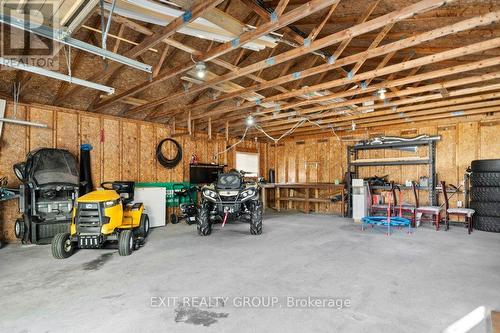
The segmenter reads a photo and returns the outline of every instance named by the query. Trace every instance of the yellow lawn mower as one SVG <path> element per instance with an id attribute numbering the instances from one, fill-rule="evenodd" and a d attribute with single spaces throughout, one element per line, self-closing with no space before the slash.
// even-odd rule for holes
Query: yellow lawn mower
<path id="1" fill-rule="evenodd" d="M 143 244 L 149 233 L 150 226 L 148 216 L 144 212 L 144 203 L 133 203 L 135 182 L 121 182 L 105 182 L 101 184 L 102 189 L 90 192 L 78 198 L 74 208 L 69 232 L 57 234 L 52 241 L 52 253 L 54 258 L 61 259 L 70 257 L 76 248 L 85 249 L 101 248 L 107 242 L 117 242 L 120 255 L 127 256 Z"/>

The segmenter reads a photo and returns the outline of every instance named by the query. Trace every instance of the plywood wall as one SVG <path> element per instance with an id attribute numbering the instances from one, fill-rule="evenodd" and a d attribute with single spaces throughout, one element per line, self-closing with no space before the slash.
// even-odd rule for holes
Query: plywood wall
<path id="1" fill-rule="evenodd" d="M 67 149 L 78 157 L 80 145 L 84 143 L 92 144 L 91 156 L 92 174 L 94 187 L 104 181 L 125 180 L 148 182 L 158 182 L 181 181 L 189 179 L 189 160 L 193 152 L 197 154 L 200 161 L 205 163 L 216 162 L 227 163 L 230 168 L 234 167 L 234 159 L 235 150 L 220 155 L 214 160 L 214 154 L 222 151 L 236 140 L 231 139 L 227 143 L 222 136 L 214 136 L 210 141 L 206 133 L 195 133 L 191 136 L 186 135 L 174 137 L 183 147 L 183 161 L 175 169 L 166 169 L 157 162 L 155 155 L 158 142 L 172 134 L 170 128 L 164 125 L 77 111 L 61 108 L 27 105 L 20 105 L 14 115 L 13 106 L 9 102 L 6 112 L 6 118 L 14 118 L 47 124 L 47 129 L 8 124 L 4 124 L 0 145 L 0 175 L 9 177 L 9 187 L 17 187 L 19 183 L 12 170 L 12 164 L 25 160 L 26 153 L 34 149 L 42 147 L 54 147 Z M 14 240 L 13 227 L 15 219 L 19 216 L 16 200 L 0 203 L 0 240 Z M 261 152 L 261 173 L 267 171 L 267 145 L 246 140 L 239 146 Z M 173 147 L 167 147 L 165 153 L 174 155 Z"/>
<path id="2" fill-rule="evenodd" d="M 437 168 L 438 180 L 443 180 L 447 183 L 459 186 L 462 180 L 466 169 L 474 159 L 500 158 L 500 121 L 492 122 L 464 122 L 446 126 L 439 125 L 422 127 L 415 129 L 393 130 L 382 132 L 370 133 L 370 137 L 383 135 L 412 137 L 421 134 L 440 135 L 442 140 L 437 143 Z M 269 145 L 269 157 L 268 166 L 276 170 L 277 182 L 333 182 L 337 179 L 341 180 L 347 167 L 346 147 L 354 142 L 345 141 L 341 142 L 333 138 L 317 138 L 294 140 L 285 140 L 276 145 Z M 418 181 L 419 177 L 428 175 L 428 165 L 414 166 L 394 166 L 366 167 L 360 168 L 360 176 L 364 177 L 389 175 L 390 180 L 400 183 L 410 180 Z M 360 152 L 360 158 L 381 158 L 418 155 L 427 156 L 427 148 L 419 149 L 416 153 L 393 150 L 373 150 Z M 302 209 L 302 203 L 282 203 L 283 208 L 293 208 Z M 413 202 L 413 197 L 408 190 L 402 198 L 408 202 Z M 420 196 L 423 204 L 428 203 L 428 196 L 423 190 Z M 335 207 L 320 205 L 320 211 L 334 211 Z M 463 200 L 462 194 L 452 197 L 452 205 L 458 200 Z"/>

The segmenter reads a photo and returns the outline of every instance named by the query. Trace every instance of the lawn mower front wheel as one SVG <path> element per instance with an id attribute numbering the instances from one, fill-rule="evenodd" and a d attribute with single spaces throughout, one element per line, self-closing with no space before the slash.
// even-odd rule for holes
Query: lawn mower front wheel
<path id="1" fill-rule="evenodd" d="M 133 232 L 130 230 L 124 230 L 120 232 L 118 241 L 119 253 L 120 256 L 127 256 L 131 255 L 134 249 L 134 241 Z"/>
<path id="2" fill-rule="evenodd" d="M 74 250 L 74 246 L 72 243 L 69 233 L 60 233 L 55 235 L 52 241 L 51 248 L 53 257 L 57 259 L 64 259 L 68 258 L 73 254 Z"/>

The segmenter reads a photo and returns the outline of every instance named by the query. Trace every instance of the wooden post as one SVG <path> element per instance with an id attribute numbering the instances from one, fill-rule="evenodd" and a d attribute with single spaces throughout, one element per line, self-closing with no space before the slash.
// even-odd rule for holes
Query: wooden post
<path id="1" fill-rule="evenodd" d="M 225 132 L 225 138 L 227 142 L 229 139 L 229 123 L 230 122 L 226 121 Z"/>
<path id="2" fill-rule="evenodd" d="M 211 117 L 209 117 L 208 122 L 208 137 L 210 141 L 212 138 L 212 130 Z"/>
<path id="3" fill-rule="evenodd" d="M 187 122 L 188 132 L 190 136 L 192 133 L 192 124 L 191 115 L 191 111 L 189 111 L 188 114 L 188 124 Z"/>

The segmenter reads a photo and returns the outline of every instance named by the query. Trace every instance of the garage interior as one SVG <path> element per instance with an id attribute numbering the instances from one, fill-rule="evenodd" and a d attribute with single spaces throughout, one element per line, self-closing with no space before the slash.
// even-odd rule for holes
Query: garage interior
<path id="1" fill-rule="evenodd" d="M 59 0 L 1 1 L 0 142 L 0 332 L 166 331 L 250 332 L 500 332 L 500 29 L 500 0 Z"/>

